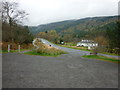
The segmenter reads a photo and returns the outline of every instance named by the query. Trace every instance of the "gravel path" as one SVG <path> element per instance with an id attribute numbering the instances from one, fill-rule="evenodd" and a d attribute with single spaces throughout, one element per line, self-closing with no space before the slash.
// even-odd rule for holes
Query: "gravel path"
<path id="1" fill-rule="evenodd" d="M 42 56 L 26 55 L 22 54 L 12 53 L 3 54 L 3 84 L 2 82 L 3 88 L 117 88 L 118 86 L 118 64 L 115 63 L 98 60 L 87 59 L 85 58 L 79 57 L 82 55 L 88 54 L 89 52 L 77 50 L 56 46 L 57 47 L 69 52 L 69 54 L 64 54 L 58 57 L 48 57 Z"/>

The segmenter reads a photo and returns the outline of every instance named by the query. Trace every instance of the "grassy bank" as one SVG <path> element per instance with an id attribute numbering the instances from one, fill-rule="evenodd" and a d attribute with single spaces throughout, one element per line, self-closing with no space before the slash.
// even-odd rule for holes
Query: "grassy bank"
<path id="1" fill-rule="evenodd" d="M 104 57 L 106 56 L 94 55 L 83 55 L 85 56 L 81 56 L 85 58 L 95 59 L 107 61 L 115 62 L 116 63 L 120 63 L 120 60 L 114 58 Z"/>

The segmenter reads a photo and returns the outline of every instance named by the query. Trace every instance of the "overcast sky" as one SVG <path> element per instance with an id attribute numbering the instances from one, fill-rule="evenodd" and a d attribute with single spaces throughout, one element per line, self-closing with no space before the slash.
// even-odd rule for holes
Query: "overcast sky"
<path id="1" fill-rule="evenodd" d="M 32 26 L 37 26 L 37 25 L 49 23 L 54 22 L 73 19 L 78 19 L 87 17 L 104 16 L 110 16 L 117 15 L 118 13 L 118 1 L 120 0 L 19 0 L 20 6 L 20 8 L 24 10 L 28 13 L 29 13 L 28 19 L 24 24 Z"/>

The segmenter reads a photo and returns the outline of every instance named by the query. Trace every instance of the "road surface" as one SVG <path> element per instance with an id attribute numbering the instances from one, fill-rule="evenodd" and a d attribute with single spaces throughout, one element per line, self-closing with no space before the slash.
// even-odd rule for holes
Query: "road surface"
<path id="1" fill-rule="evenodd" d="M 58 57 L 49 57 L 41 56 L 27 55 L 15 53 L 11 53 L 3 54 L 3 84 L 2 82 L 3 88 L 117 88 L 118 86 L 118 64 L 115 63 L 98 60 L 86 59 L 79 56 L 87 54 L 90 52 L 84 51 L 76 50 L 68 48 L 62 47 L 55 45 L 54 46 L 56 47 L 69 52 L 69 54 L 64 54 Z M 49 42 L 45 41 L 45 43 L 50 44 Z"/>

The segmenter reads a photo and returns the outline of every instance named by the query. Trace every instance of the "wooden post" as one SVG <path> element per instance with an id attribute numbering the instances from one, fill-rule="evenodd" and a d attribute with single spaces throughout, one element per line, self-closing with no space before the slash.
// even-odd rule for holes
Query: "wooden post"
<path id="1" fill-rule="evenodd" d="M 18 45 L 18 52 L 20 52 L 20 45 Z"/>
<path id="2" fill-rule="evenodd" d="M 10 52 L 10 45 L 8 45 L 8 52 Z"/>

